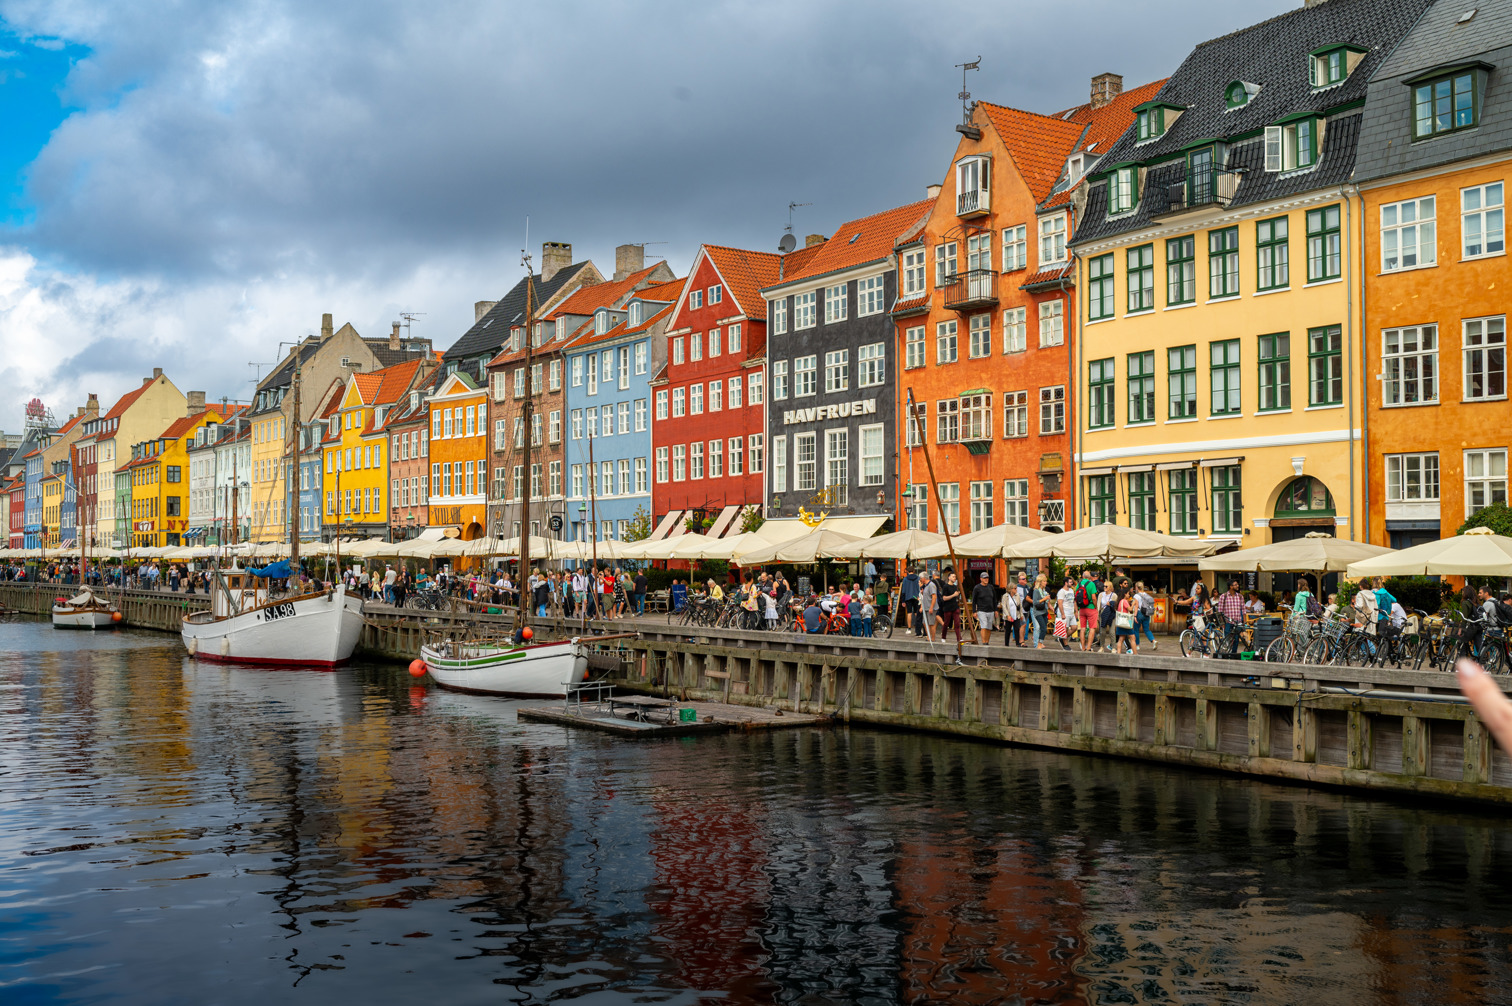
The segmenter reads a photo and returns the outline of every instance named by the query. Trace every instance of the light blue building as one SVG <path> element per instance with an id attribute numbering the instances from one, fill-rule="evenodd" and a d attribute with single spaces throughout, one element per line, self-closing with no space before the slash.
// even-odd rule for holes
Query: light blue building
<path id="1" fill-rule="evenodd" d="M 684 281 L 670 280 L 629 291 L 594 312 L 563 351 L 567 373 L 565 408 L 567 422 L 565 459 L 567 468 L 565 538 L 570 541 L 622 540 L 638 510 L 652 515 L 651 381 L 663 369 L 666 359 L 666 326 Z"/>
<path id="2" fill-rule="evenodd" d="M 43 442 L 37 444 L 33 452 L 25 458 L 25 502 L 24 517 L 25 547 L 30 549 L 41 548 L 45 527 L 43 520 L 43 492 L 42 481 L 45 473 L 42 452 L 46 437 Z"/>

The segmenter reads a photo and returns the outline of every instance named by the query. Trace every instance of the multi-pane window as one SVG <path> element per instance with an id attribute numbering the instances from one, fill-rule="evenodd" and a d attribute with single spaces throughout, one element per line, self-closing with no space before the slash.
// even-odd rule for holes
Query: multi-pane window
<path id="1" fill-rule="evenodd" d="M 865 279 L 859 280 L 857 284 L 857 317 L 865 317 L 881 313 L 884 309 L 884 285 L 882 276 L 876 276 Z"/>
<path id="2" fill-rule="evenodd" d="M 946 242 L 936 246 L 935 251 L 935 286 L 940 287 L 954 281 L 957 271 L 957 242 Z"/>
<path id="3" fill-rule="evenodd" d="M 636 432 L 644 432 L 648 429 L 647 414 L 647 401 L 644 399 L 636 399 L 634 403 L 634 428 Z"/>
<path id="4" fill-rule="evenodd" d="M 634 347 L 634 373 L 641 376 L 647 372 L 648 349 L 646 342 L 637 342 Z M 553 377 L 553 391 L 558 386 Z M 553 371 L 555 371 L 556 361 L 553 361 Z"/>
<path id="5" fill-rule="evenodd" d="M 1153 471 L 1128 473 L 1128 490 L 1129 526 L 1143 530 L 1154 531 L 1156 516 L 1155 496 L 1156 476 Z"/>
<path id="6" fill-rule="evenodd" d="M 721 346 L 722 338 L 720 329 L 716 327 L 710 330 L 708 334 L 708 356 L 711 358 L 721 355 Z M 622 377 L 622 386 L 624 386 L 623 375 Z"/>
<path id="7" fill-rule="evenodd" d="M 825 355 L 825 393 L 843 392 L 849 389 L 849 351 L 844 349 L 827 351 Z"/>
<path id="8" fill-rule="evenodd" d="M 794 380 L 794 397 L 802 397 L 811 396 L 817 393 L 817 354 L 796 358 L 794 362 L 793 372 Z"/>
<path id="9" fill-rule="evenodd" d="M 927 436 L 927 403 L 916 403 L 911 415 L 905 404 L 905 446 L 910 447 L 915 447 L 926 442 Z"/>
<path id="10" fill-rule="evenodd" d="M 1026 334 L 1026 309 L 1021 307 L 1007 309 L 1003 313 L 1003 331 L 1004 337 L 1003 350 L 1004 354 L 1022 352 L 1027 349 Z"/>
<path id="11" fill-rule="evenodd" d="M 1475 125 L 1478 118 L 1478 103 L 1476 91 L 1476 74 L 1472 71 L 1464 71 L 1418 85 L 1414 89 L 1414 132 L 1416 138 L 1420 139 Z"/>
<path id="12" fill-rule="evenodd" d="M 740 437 L 731 437 L 728 442 L 728 467 L 730 476 L 739 476 L 743 474 L 744 449 L 744 440 Z"/>
<path id="13" fill-rule="evenodd" d="M 1386 489 L 1386 503 L 1417 502 L 1436 502 L 1440 499 L 1439 480 L 1439 459 L 1436 453 L 1385 455 Z"/>
<path id="14" fill-rule="evenodd" d="M 1133 209 L 1137 201 L 1138 190 L 1137 183 L 1137 167 L 1124 167 L 1115 170 L 1108 178 L 1108 187 L 1109 215 L 1127 212 Z"/>
<path id="15" fill-rule="evenodd" d="M 905 369 L 911 369 L 922 367 L 925 361 L 925 326 L 915 326 L 907 329 L 905 333 Z"/>
<path id="16" fill-rule="evenodd" d="M 842 321 L 847 318 L 848 299 L 848 284 L 841 283 L 824 289 L 824 315 L 826 324 Z"/>
<path id="17" fill-rule="evenodd" d="M 1039 431 L 1041 435 L 1059 434 L 1065 431 L 1065 386 L 1041 387 L 1039 394 L 1040 412 Z"/>
<path id="18" fill-rule="evenodd" d="M 936 402 L 937 417 L 937 435 L 936 442 L 941 444 L 958 442 L 960 438 L 960 416 L 960 399 L 947 399 Z"/>
<path id="19" fill-rule="evenodd" d="M 1382 336 L 1383 377 L 1382 386 L 1383 406 L 1428 404 L 1438 401 L 1437 370 L 1437 325 L 1427 325 L 1384 330 Z"/>
<path id="20" fill-rule="evenodd" d="M 1341 274 L 1340 259 L 1340 212 L 1338 204 L 1308 211 L 1306 216 L 1307 232 L 1307 282 L 1314 282 L 1338 278 Z"/>
<path id="21" fill-rule="evenodd" d="M 630 402 L 620 402 L 617 406 L 617 433 L 627 435 L 630 431 Z M 719 382 L 711 382 L 711 394 L 718 394 L 714 390 Z"/>
<path id="22" fill-rule="evenodd" d="M 858 350 L 858 387 L 869 387 L 883 384 L 885 380 L 885 356 L 886 344 L 882 342 L 860 346 Z"/>
<path id="23" fill-rule="evenodd" d="M 1155 381 L 1154 351 L 1129 354 L 1127 358 L 1128 407 L 1127 424 L 1154 423 Z"/>
<path id="24" fill-rule="evenodd" d="M 1039 343 L 1041 347 L 1064 345 L 1064 302 L 1061 298 L 1039 303 Z"/>
<path id="25" fill-rule="evenodd" d="M 911 484 L 908 489 L 907 520 L 909 529 L 922 530 L 928 530 L 928 483 L 922 484 Z"/>
<path id="26" fill-rule="evenodd" d="M 1282 411 L 1290 409 L 1290 354 L 1289 333 L 1276 333 L 1258 336 L 1258 411 Z"/>
<path id="27" fill-rule="evenodd" d="M 696 362 L 703 359 L 703 347 L 704 345 L 702 333 L 694 333 L 688 337 L 689 345 L 689 358 L 690 362 Z"/>
<path id="28" fill-rule="evenodd" d="M 1421 198 L 1383 205 L 1380 210 L 1381 218 L 1381 268 L 1383 272 L 1398 271 L 1436 264 L 1435 230 L 1435 196 Z"/>
<path id="29" fill-rule="evenodd" d="M 1167 305 L 1174 305 L 1195 302 L 1195 239 L 1191 235 L 1166 240 L 1167 278 Z"/>
<path id="30" fill-rule="evenodd" d="M 1232 415 L 1241 413 L 1240 339 L 1232 339 L 1210 343 L 1211 385 L 1211 414 L 1216 415 Z"/>
<path id="31" fill-rule="evenodd" d="M 1210 479 L 1213 532 L 1217 534 L 1242 534 L 1242 500 L 1241 467 L 1236 465 L 1210 467 L 1208 471 Z"/>
<path id="32" fill-rule="evenodd" d="M 697 480 L 704 478 L 704 445 L 701 440 L 690 445 L 689 472 L 691 479 Z"/>
<path id="33" fill-rule="evenodd" d="M 1195 345 L 1168 349 L 1168 419 L 1180 419 L 1196 417 L 1196 364 Z"/>
<path id="34" fill-rule="evenodd" d="M 1338 325 L 1309 330 L 1309 404 L 1313 406 L 1338 404 L 1342 402 L 1343 371 L 1342 366 L 1342 334 Z"/>
<path id="35" fill-rule="evenodd" d="M 741 324 L 737 323 L 729 325 L 727 332 L 727 349 L 730 354 L 737 354 L 741 351 L 742 328 Z"/>
<path id="36" fill-rule="evenodd" d="M 787 299 L 780 299 L 772 302 L 772 326 L 773 334 L 783 334 L 787 332 Z M 674 363 L 681 363 L 679 346 L 680 340 L 674 340 Z"/>
<path id="37" fill-rule="evenodd" d="M 773 389 L 773 400 L 783 400 L 787 398 L 789 393 L 788 380 L 788 362 L 784 360 L 777 360 L 772 363 Z"/>
<path id="38" fill-rule="evenodd" d="M 1088 403 L 1088 422 L 1090 428 L 1105 428 L 1113 426 L 1115 421 L 1115 374 L 1114 359 L 1106 358 L 1089 362 Z"/>
<path id="39" fill-rule="evenodd" d="M 969 320 L 969 354 L 972 359 L 990 355 L 992 348 L 991 344 L 990 313 L 981 313 L 972 316 Z"/>
<path id="40" fill-rule="evenodd" d="M 764 374 L 758 370 L 750 373 L 748 380 L 748 404 L 753 406 L 763 404 L 764 398 Z"/>
<path id="41" fill-rule="evenodd" d="M 1043 268 L 1050 264 L 1062 262 L 1066 259 L 1066 230 L 1067 218 L 1063 212 L 1040 218 L 1039 223 L 1039 267 Z"/>
<path id="42" fill-rule="evenodd" d="M 1464 400 L 1481 400 L 1506 398 L 1505 316 L 1465 320 L 1463 325 L 1464 379 Z"/>
<path id="43" fill-rule="evenodd" d="M 1467 517 L 1491 505 L 1507 502 L 1507 451 L 1503 449 L 1466 451 L 1464 455 L 1465 467 L 1465 497 Z"/>
<path id="44" fill-rule="evenodd" d="M 724 445 L 722 440 L 715 439 L 708 442 L 708 473 L 710 478 L 717 478 L 723 476 Z"/>
<path id="45" fill-rule="evenodd" d="M 794 490 L 799 491 L 813 491 L 817 484 L 817 434 L 813 432 L 799 434 L 795 435 L 795 461 Z"/>
<path id="46" fill-rule="evenodd" d="M 937 364 L 955 363 L 958 357 L 957 336 L 957 321 L 953 319 L 937 323 L 936 328 L 937 358 Z"/>
<path id="47" fill-rule="evenodd" d="M 983 440 L 992 438 L 992 394 L 985 392 L 962 396 L 960 400 L 960 440 L 965 441 Z"/>
<path id="48" fill-rule="evenodd" d="M 701 382 L 690 386 L 689 391 L 689 415 L 701 415 L 704 410 L 704 386 Z M 609 423 L 606 422 L 605 436 L 610 434 Z"/>
<path id="49" fill-rule="evenodd" d="M 1504 234 L 1504 189 L 1502 181 L 1461 190 L 1461 208 L 1462 256 L 1468 258 L 1501 254 L 1505 251 Z"/>
<path id="50" fill-rule="evenodd" d="M 1093 321 L 1113 317 L 1115 313 L 1114 302 L 1114 274 L 1113 255 L 1109 253 L 1104 255 L 1091 258 L 1088 263 L 1088 319 Z"/>
<path id="51" fill-rule="evenodd" d="M 1111 474 L 1087 477 L 1088 525 L 1096 525 L 1116 523 L 1116 476 Z"/>
<path id="52" fill-rule="evenodd" d="M 1029 526 L 1028 508 L 1029 504 L 1029 484 L 1027 479 L 1009 479 L 1004 481 L 1004 523 L 1025 527 Z"/>
<path id="53" fill-rule="evenodd" d="M 1239 270 L 1238 227 L 1230 227 L 1209 232 L 1209 250 L 1210 298 L 1232 297 L 1239 294 Z"/>
<path id="54" fill-rule="evenodd" d="M 926 291 L 926 252 L 921 248 L 906 250 L 903 254 L 902 280 L 904 297 L 918 296 Z"/>
<path id="55" fill-rule="evenodd" d="M 1002 268 L 1004 273 L 1027 268 L 1026 226 L 1022 224 L 1002 229 Z"/>
<path id="56" fill-rule="evenodd" d="M 1168 471 L 1168 509 L 1170 520 L 1170 534 L 1195 534 L 1198 529 L 1198 477 L 1195 467 Z"/>
<path id="57" fill-rule="evenodd" d="M 796 332 L 814 327 L 816 323 L 816 311 L 817 291 L 808 291 L 810 292 L 794 295 L 793 326 Z"/>
<path id="58" fill-rule="evenodd" d="M 972 481 L 970 485 L 970 528 L 972 532 L 989 529 L 993 526 L 993 483 L 989 481 Z"/>
<path id="59" fill-rule="evenodd" d="M 686 414 L 685 401 L 686 393 L 686 389 L 682 388 L 675 388 L 672 394 L 672 413 L 673 417 L 681 417 Z M 590 411 L 590 423 L 591 421 L 591 409 Z"/>
<path id="60" fill-rule="evenodd" d="M 1145 245 L 1137 248 L 1129 249 L 1126 254 L 1127 312 L 1131 313 L 1152 310 L 1154 306 L 1154 288 L 1153 245 Z"/>
<path id="61" fill-rule="evenodd" d="M 764 456 L 764 434 L 759 433 L 750 435 L 747 441 L 748 467 L 750 474 L 759 474 L 763 472 Z"/>
<path id="62" fill-rule="evenodd" d="M 849 481 L 848 453 L 849 431 L 845 429 L 826 430 L 826 487 L 831 490 L 831 501 L 836 505 L 847 505 L 847 489 Z"/>
<path id="63" fill-rule="evenodd" d="M 1013 391 L 1004 394 L 1004 419 L 1003 434 L 1005 438 L 1026 437 L 1028 433 L 1028 414 L 1027 391 Z"/>
<path id="64" fill-rule="evenodd" d="M 671 339 L 671 356 L 673 365 L 680 365 L 684 363 L 685 357 L 685 350 L 684 352 L 685 341 L 682 335 Z M 574 362 L 575 370 L 577 362 L 580 358 L 575 358 Z M 785 303 L 781 304 L 785 309 Z"/>
<path id="65" fill-rule="evenodd" d="M 728 404 L 730 409 L 739 409 L 742 405 L 743 382 L 742 377 L 731 377 L 728 382 Z"/>
<path id="66" fill-rule="evenodd" d="M 658 389 L 655 395 L 655 416 L 658 421 L 664 420 L 668 418 L 668 389 Z M 574 439 L 578 439 L 576 420 L 576 410 L 574 413 Z"/>
<path id="67" fill-rule="evenodd" d="M 1257 289 L 1262 291 L 1289 287 L 1289 264 L 1288 217 L 1279 217 L 1271 219 L 1258 221 L 1256 227 Z"/>
<path id="68" fill-rule="evenodd" d="M 859 427 L 860 459 L 860 484 L 864 486 L 875 486 L 883 484 L 884 472 L 884 428 L 882 424 Z"/>
<path id="69" fill-rule="evenodd" d="M 787 436 L 775 436 L 772 442 L 772 449 L 773 465 L 771 471 L 771 484 L 774 492 L 781 492 L 786 491 L 788 478 L 787 453 Z M 752 473 L 758 471 L 754 449 L 752 455 Z"/>
<path id="70" fill-rule="evenodd" d="M 960 529 L 960 506 L 959 483 L 940 483 L 938 504 L 940 516 L 943 526 L 952 534 L 958 534 Z"/>
<path id="71" fill-rule="evenodd" d="M 672 469 L 673 481 L 684 481 L 686 477 L 686 445 L 676 445 L 672 447 L 673 462 Z"/>

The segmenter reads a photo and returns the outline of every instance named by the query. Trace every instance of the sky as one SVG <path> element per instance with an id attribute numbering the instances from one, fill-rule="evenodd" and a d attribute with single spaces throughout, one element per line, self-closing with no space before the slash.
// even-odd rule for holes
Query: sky
<path id="1" fill-rule="evenodd" d="M 1127 2 L 1072 0 L 1063 3 L 739 0 L 651 5 L 583 0 L 573 4 L 390 0 L 336 3 L 283 0 L 159 0 L 0 0 L 0 389 L 0 429 L 19 430 L 23 403 L 35 394 L 62 416 L 94 392 L 108 405 L 160 365 L 180 389 L 243 401 L 287 341 L 318 331 L 323 311 L 371 336 L 384 336 L 402 311 L 416 313 L 411 333 L 446 349 L 472 324 L 474 301 L 497 299 L 523 275 L 519 257 L 528 244 L 538 268 L 542 241 L 566 241 L 610 275 L 616 244 L 641 243 L 683 275 L 702 241 L 775 251 L 793 201 L 795 233 L 828 233 L 847 220 L 918 199 L 947 173 L 961 115 L 959 63 L 982 57 L 966 84 L 973 98 L 1048 113 L 1086 102 L 1092 75 L 1121 72 L 1128 88 L 1169 75 L 1194 45 L 1299 5 L 1261 0 L 1145 0 L 1132 20 Z"/>

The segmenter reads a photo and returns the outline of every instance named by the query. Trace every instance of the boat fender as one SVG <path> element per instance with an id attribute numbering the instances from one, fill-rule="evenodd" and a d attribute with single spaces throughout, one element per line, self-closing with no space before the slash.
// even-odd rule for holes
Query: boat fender
<path id="1" fill-rule="evenodd" d="M 196 638 L 191 638 L 186 641 L 186 649 L 191 656 L 197 655 L 198 641 Z"/>
<path id="2" fill-rule="evenodd" d="M 112 622 L 120 623 L 123 619 L 123 614 L 119 611 L 114 611 L 111 615 Z"/>
<path id="3" fill-rule="evenodd" d="M 427 671 L 427 664 L 421 659 L 418 658 L 411 661 L 408 667 L 409 674 L 413 677 L 418 678 L 423 677 Z"/>
<path id="4" fill-rule="evenodd" d="M 229 657 L 230 645 L 229 636 L 223 636 L 220 641 L 220 656 L 225 657 Z"/>

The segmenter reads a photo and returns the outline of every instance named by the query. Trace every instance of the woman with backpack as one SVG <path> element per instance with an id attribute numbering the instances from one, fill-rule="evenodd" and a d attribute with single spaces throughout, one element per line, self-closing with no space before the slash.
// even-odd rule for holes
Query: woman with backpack
<path id="1" fill-rule="evenodd" d="M 1048 590 L 1048 575 L 1042 571 L 1037 576 L 1030 595 L 1029 612 L 1032 628 L 1033 644 L 1036 649 L 1043 649 L 1049 632 L 1049 615 L 1052 598 Z"/>
<path id="2" fill-rule="evenodd" d="M 1099 648 L 1110 653 L 1115 652 L 1114 642 L 1116 638 L 1115 629 L 1116 610 L 1120 597 L 1113 589 L 1112 581 L 1103 581 L 1102 590 L 1097 597 L 1097 608 L 1098 630 L 1094 650 Z"/>
<path id="3" fill-rule="evenodd" d="M 1135 627 L 1140 603 L 1127 589 L 1119 588 L 1116 592 L 1117 598 L 1114 625 L 1115 653 L 1128 652 L 1138 655 L 1138 638 Z"/>

